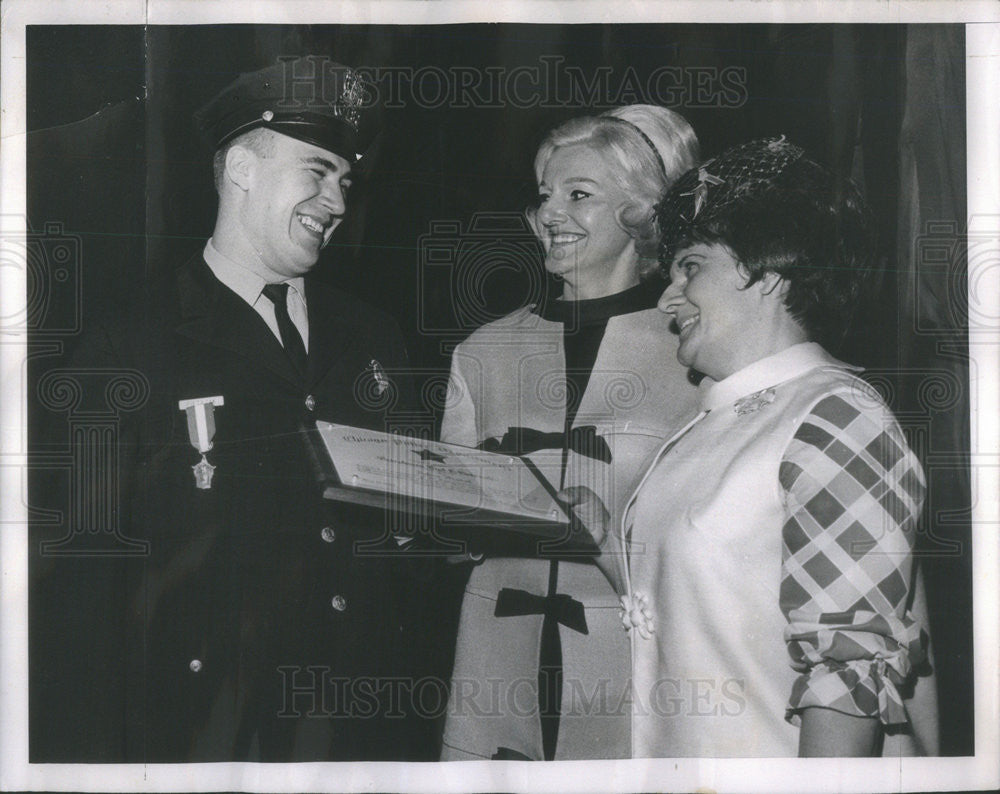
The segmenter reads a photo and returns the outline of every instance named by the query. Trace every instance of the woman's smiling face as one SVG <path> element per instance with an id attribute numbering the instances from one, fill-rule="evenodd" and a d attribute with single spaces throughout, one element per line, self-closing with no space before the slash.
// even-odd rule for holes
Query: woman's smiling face
<path id="1" fill-rule="evenodd" d="M 630 268 L 636 284 L 634 272 L 637 262 L 632 238 L 619 223 L 617 214 L 629 198 L 613 178 L 612 166 L 597 150 L 585 144 L 573 144 L 555 149 L 544 168 L 539 185 L 539 207 L 535 217 L 536 229 L 544 248 L 546 269 L 574 284 L 584 293 L 612 294 L 618 287 L 606 292 L 601 289 L 602 283 L 617 284 L 622 273 Z"/>
<path id="2" fill-rule="evenodd" d="M 677 358 L 684 365 L 693 368 L 718 381 L 762 356 L 756 348 L 757 328 L 762 318 L 761 289 L 746 288 L 747 278 L 730 251 L 721 244 L 696 243 L 675 253 L 670 272 L 671 283 L 659 301 L 659 309 L 674 317 L 680 336 Z"/>

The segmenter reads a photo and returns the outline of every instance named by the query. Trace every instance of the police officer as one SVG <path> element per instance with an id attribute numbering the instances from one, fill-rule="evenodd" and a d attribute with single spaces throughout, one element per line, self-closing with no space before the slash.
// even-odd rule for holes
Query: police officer
<path id="1" fill-rule="evenodd" d="M 322 249 L 343 219 L 354 170 L 371 136 L 361 82 L 353 70 L 312 55 L 242 75 L 197 113 L 198 124 L 213 144 L 218 213 L 212 237 L 196 255 L 155 287 L 136 318 L 105 324 L 89 364 L 137 369 L 148 380 L 149 400 L 121 426 L 122 528 L 128 536 L 149 540 L 149 556 L 127 564 L 121 659 L 108 652 L 107 665 L 124 665 L 125 695 L 105 760 L 161 761 L 409 759 L 420 756 L 411 712 L 398 694 L 407 685 L 416 633 L 402 600 L 403 562 L 387 554 L 399 545 L 385 537 L 385 518 L 323 501 L 302 430 L 313 418 L 383 430 L 412 402 L 405 349 L 395 322 L 355 299 L 320 284 L 313 271 Z"/>

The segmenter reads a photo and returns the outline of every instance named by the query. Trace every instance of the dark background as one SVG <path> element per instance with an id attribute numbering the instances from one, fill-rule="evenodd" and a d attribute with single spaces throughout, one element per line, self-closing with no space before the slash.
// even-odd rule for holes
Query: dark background
<path id="1" fill-rule="evenodd" d="M 923 267 L 911 227 L 900 223 L 913 182 L 907 155 L 923 169 L 955 165 L 942 176 L 955 190 L 920 216 L 942 223 L 959 249 L 965 224 L 964 41 L 961 26 L 803 25 L 476 25 L 440 26 L 30 26 L 27 33 L 28 221 L 41 252 L 29 270 L 29 384 L 62 363 L 96 318 L 137 299 L 148 280 L 183 262 L 211 234 L 215 210 L 209 153 L 195 132 L 191 114 L 240 73 L 269 65 L 280 55 L 318 54 L 357 67 L 408 67 L 424 80 L 419 85 L 400 72 L 398 106 L 384 109 L 384 130 L 365 161 L 365 175 L 352 195 L 349 215 L 319 263 L 333 282 L 398 318 L 432 410 L 441 412 L 434 388 L 446 374 L 450 349 L 475 327 L 537 297 L 544 280 L 533 242 L 519 214 L 534 196 L 533 155 L 544 132 L 567 118 L 634 102 L 668 104 L 692 121 L 706 158 L 751 137 L 786 134 L 818 160 L 862 183 L 879 221 L 886 274 L 878 310 L 858 324 L 841 357 L 869 367 L 925 462 L 930 484 L 919 547 L 928 585 L 940 696 L 942 753 L 959 756 L 973 751 L 967 367 L 965 330 L 953 321 L 965 306 L 963 260 L 953 253 L 944 270 Z M 507 91 L 488 102 L 436 101 L 432 66 L 447 70 L 545 68 L 541 58 L 561 56 L 562 81 L 534 83 L 517 102 Z M 33 546 L 31 614 L 33 688 L 50 663 L 38 638 L 60 619 L 60 594 L 45 591 L 49 562 Z M 28 405 L 34 459 L 60 455 L 59 445 L 43 443 L 66 417 L 38 406 L 32 390 Z M 59 517 L 47 512 L 60 498 L 36 475 L 28 482 L 34 527 L 59 532 Z M 607 88 L 587 102 L 565 70 L 573 68 L 588 81 L 607 68 Z M 646 78 L 660 66 L 682 67 L 680 83 L 653 96 Z M 945 154 L 912 143 L 933 132 L 949 141 Z M 33 713 L 32 742 L 45 744 L 55 733 Z M 63 241 L 74 254 L 66 275 L 53 253 Z M 958 389 L 949 396 L 926 394 L 934 379 Z"/>

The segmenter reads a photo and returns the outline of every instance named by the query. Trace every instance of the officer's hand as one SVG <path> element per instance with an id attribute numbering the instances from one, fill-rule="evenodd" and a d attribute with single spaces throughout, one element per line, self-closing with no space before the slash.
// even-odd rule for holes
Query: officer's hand
<path id="1" fill-rule="evenodd" d="M 559 500 L 571 510 L 571 518 L 575 518 L 592 537 L 599 549 L 599 553 L 595 560 L 596 565 L 605 575 L 617 593 L 626 594 L 626 558 L 621 539 L 611 526 L 611 518 L 607 509 L 595 492 L 584 486 L 571 486 L 557 493 Z"/>

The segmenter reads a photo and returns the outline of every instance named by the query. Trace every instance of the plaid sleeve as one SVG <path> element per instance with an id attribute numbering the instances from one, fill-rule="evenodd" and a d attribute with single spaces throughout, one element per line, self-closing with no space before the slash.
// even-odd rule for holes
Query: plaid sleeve
<path id="1" fill-rule="evenodd" d="M 799 672 L 787 707 L 786 719 L 797 725 L 800 710 L 817 705 L 853 715 L 877 717 L 886 725 L 906 723 L 906 713 L 897 688 L 924 656 L 919 624 L 905 611 L 911 584 L 912 544 L 925 490 L 923 472 L 888 408 L 865 403 L 847 393 L 824 397 L 801 424 L 785 452 L 780 467 L 780 481 L 786 498 L 787 518 L 784 525 L 780 606 L 788 622 L 784 633 L 793 668 Z"/>

